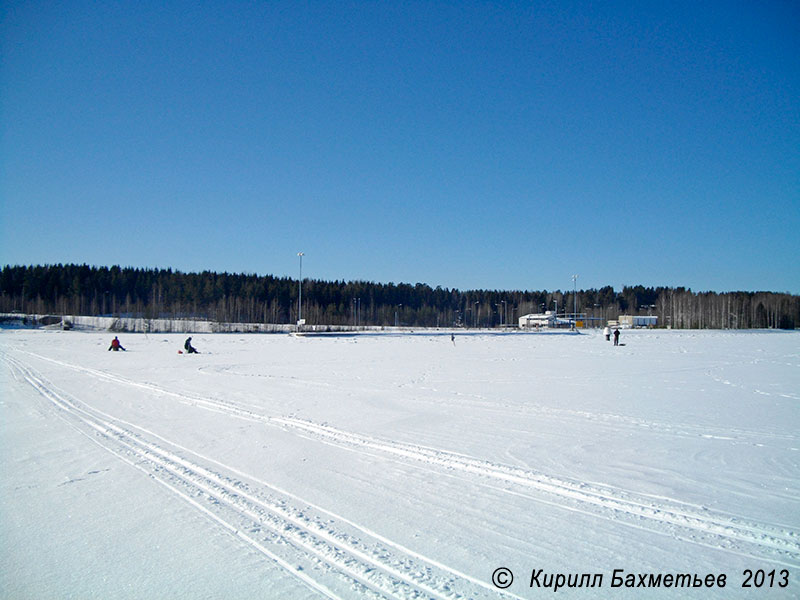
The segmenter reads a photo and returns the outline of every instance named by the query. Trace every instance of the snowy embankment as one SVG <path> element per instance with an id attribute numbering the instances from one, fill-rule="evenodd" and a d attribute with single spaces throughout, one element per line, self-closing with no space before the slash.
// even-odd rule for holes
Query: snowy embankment
<path id="1" fill-rule="evenodd" d="M 561 573 L 599 586 L 558 589 L 559 597 L 744 598 L 755 590 L 742 587 L 747 569 L 773 574 L 773 587 L 759 591 L 768 598 L 797 598 L 800 579 L 800 333 L 625 331 L 619 348 L 595 334 L 564 336 L 520 335 L 418 336 L 308 337 L 197 334 L 192 341 L 202 355 L 178 354 L 185 336 L 175 334 L 119 335 L 128 352 L 108 352 L 108 333 L 10 330 L 0 332 L 3 479 L 0 508 L 3 544 L 1 593 L 4 598 L 194 598 L 535 598 L 553 591 L 541 587 Z M 644 589 L 611 586 L 615 568 L 629 574 L 726 576 L 726 587 Z M 491 577 L 502 566 L 514 574 L 514 582 L 501 592 Z"/>
<path id="2" fill-rule="evenodd" d="M 63 329 L 85 331 L 105 331 L 135 333 L 287 333 L 296 329 L 293 325 L 283 324 L 248 323 L 231 323 L 189 318 L 183 319 L 169 319 L 134 317 L 122 317 L 67 315 L 49 315 L 10 313 L 0 313 L 0 324 L 7 328 L 26 328 Z M 313 331 L 317 330 L 324 331 L 341 329 L 336 326 L 307 326 L 307 329 Z M 362 326 L 361 330 L 368 328 Z"/>
<path id="3" fill-rule="evenodd" d="M 469 328 L 386 326 L 362 325 L 304 325 L 299 328 L 293 324 L 222 322 L 197 319 L 152 319 L 140 317 L 117 317 L 0 313 L 0 329 L 32 329 L 65 330 L 89 332 L 136 333 L 273 333 L 283 334 L 299 332 L 304 335 L 323 334 L 372 333 L 410 335 L 449 335 L 453 333 L 461 335 L 518 334 L 573 334 L 577 332 L 567 328 L 547 329 L 523 331 L 515 327 L 491 328 Z"/>

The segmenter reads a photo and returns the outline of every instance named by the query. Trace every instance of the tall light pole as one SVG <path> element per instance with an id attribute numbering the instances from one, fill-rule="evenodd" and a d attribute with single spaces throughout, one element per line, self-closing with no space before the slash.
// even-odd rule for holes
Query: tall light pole
<path id="1" fill-rule="evenodd" d="M 296 255 L 298 255 L 300 263 L 299 286 L 298 309 L 298 327 L 301 323 L 302 319 L 302 259 L 304 255 L 304 252 L 300 252 Z"/>
<path id="2" fill-rule="evenodd" d="M 577 283 L 578 275 L 576 274 L 572 276 L 574 287 L 573 301 L 574 306 L 573 311 L 573 327 L 575 327 L 577 323 Z"/>

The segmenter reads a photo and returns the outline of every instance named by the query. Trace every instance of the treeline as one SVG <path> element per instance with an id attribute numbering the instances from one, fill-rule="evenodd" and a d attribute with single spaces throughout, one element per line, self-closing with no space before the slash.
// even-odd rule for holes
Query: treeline
<path id="1" fill-rule="evenodd" d="M 308 324 L 433 327 L 437 326 L 492 327 L 515 325 L 520 315 L 558 309 L 558 314 L 582 313 L 589 324 L 600 325 L 623 314 L 659 316 L 659 325 L 680 328 L 772 328 L 794 329 L 800 326 L 800 296 L 768 292 L 697 293 L 685 288 L 631 286 L 617 292 L 609 286 L 598 289 L 571 291 L 504 291 L 448 289 L 421 284 L 326 281 L 306 279 L 302 283 L 302 316 Z M 282 277 L 207 272 L 185 273 L 168 269 L 147 269 L 77 265 L 49 265 L 41 266 L 5 266 L 0 277 L 0 312 L 155 318 L 194 318 L 221 322 L 294 323 L 298 317 L 298 280 Z"/>

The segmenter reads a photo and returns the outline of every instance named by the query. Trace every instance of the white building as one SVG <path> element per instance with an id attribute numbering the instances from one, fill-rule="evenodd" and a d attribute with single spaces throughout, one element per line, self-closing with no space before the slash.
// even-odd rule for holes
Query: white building
<path id="1" fill-rule="evenodd" d="M 533 328 L 557 327 L 562 320 L 557 318 L 554 311 L 546 311 L 545 313 L 533 314 L 533 313 L 520 316 L 519 319 L 519 329 Z"/>
<path id="2" fill-rule="evenodd" d="M 618 318 L 619 326 L 626 328 L 649 327 L 656 327 L 658 317 L 646 315 L 642 316 L 630 315 L 620 315 Z"/>

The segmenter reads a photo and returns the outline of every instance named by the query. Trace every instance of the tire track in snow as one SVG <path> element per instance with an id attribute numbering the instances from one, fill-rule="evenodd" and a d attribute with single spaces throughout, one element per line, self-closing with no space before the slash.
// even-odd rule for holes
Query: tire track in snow
<path id="1" fill-rule="evenodd" d="M 38 358 L 92 375 L 99 378 L 140 388 L 206 409 L 253 421 L 258 421 L 296 431 L 334 445 L 362 451 L 378 451 L 404 461 L 419 462 L 526 489 L 555 498 L 567 508 L 576 506 L 580 512 L 642 528 L 687 540 L 695 543 L 789 566 L 800 566 L 800 533 L 787 529 L 711 510 L 664 497 L 638 494 L 610 486 L 586 482 L 569 480 L 512 466 L 495 463 L 444 450 L 372 437 L 296 418 L 265 416 L 222 401 L 170 391 L 153 384 L 137 382 L 123 377 L 26 352 Z"/>
<path id="2" fill-rule="evenodd" d="M 282 498 L 272 499 L 251 490 L 243 481 L 225 476 L 186 458 L 125 428 L 122 424 L 132 425 L 92 408 L 58 389 L 30 367 L 4 354 L 7 364 L 44 397 L 69 417 L 68 422 L 93 441 L 125 462 L 141 471 L 318 592 L 329 598 L 339 598 L 355 590 L 360 597 L 407 599 L 427 598 L 446 599 L 515 596 L 495 590 L 486 584 L 467 576 L 459 577 L 455 571 L 412 552 L 402 552 L 396 544 L 387 544 L 385 538 L 375 535 L 363 540 L 347 526 L 315 514 L 312 504 L 303 509 Z M 459 592 L 458 588 L 469 588 L 468 596 Z M 311 577 L 308 573 L 319 574 L 322 569 L 323 576 Z M 355 527 L 362 536 L 367 530 Z"/>

